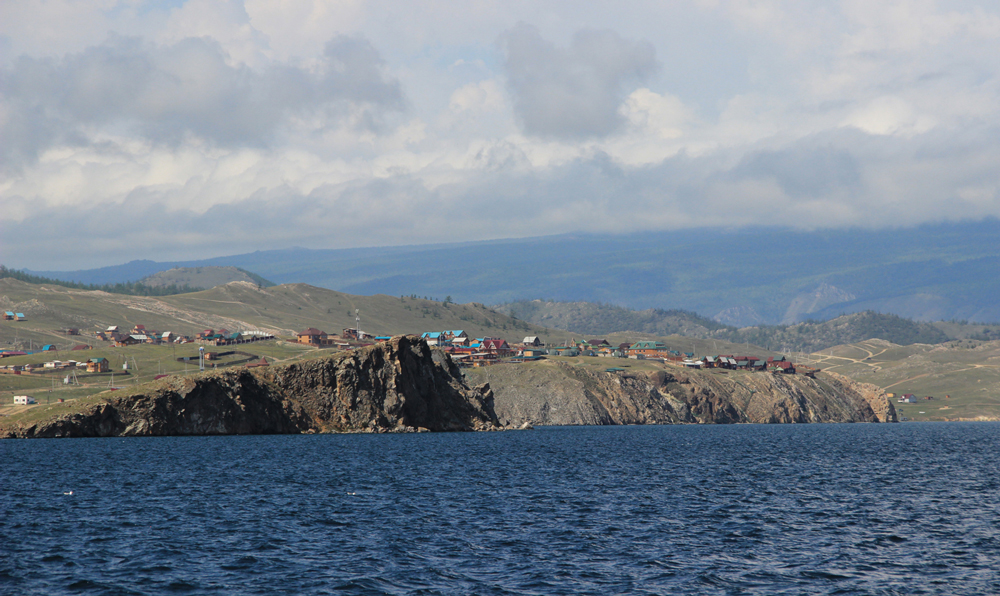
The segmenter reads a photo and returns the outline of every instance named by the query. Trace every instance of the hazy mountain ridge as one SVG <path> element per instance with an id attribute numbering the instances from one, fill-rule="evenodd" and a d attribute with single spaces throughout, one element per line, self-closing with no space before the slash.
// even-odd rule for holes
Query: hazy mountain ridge
<path id="1" fill-rule="evenodd" d="M 894 315 L 866 311 L 859 313 L 844 315 L 828 321 L 816 322 L 811 321 L 792 325 L 763 326 L 721 330 L 713 333 L 713 337 L 734 342 L 744 342 L 765 347 L 777 351 L 812 352 L 839 345 L 853 343 L 869 339 L 880 339 L 904 346 L 916 344 L 939 344 L 953 339 L 933 324 L 913 321 Z"/>
<path id="2" fill-rule="evenodd" d="M 436 245 L 330 250 L 292 249 L 265 251 L 194 261 L 152 264 L 146 260 L 88 271 L 35 273 L 52 277 L 98 283 L 139 279 L 174 266 L 230 265 L 252 271 L 278 283 L 301 282 L 358 295 L 417 295 L 493 304 L 545 297 L 555 301 L 610 303 L 635 309 L 666 308 L 685 310 L 739 324 L 759 321 L 770 324 L 832 318 L 847 313 L 874 310 L 924 321 L 958 319 L 982 322 L 1000 321 L 1000 276 L 1000 222 L 992 218 L 981 222 L 950 223 L 895 230 L 834 230 L 814 232 L 760 228 L 733 231 L 710 229 L 616 235 L 581 234 Z M 723 313 L 751 314 L 724 318 Z"/>
<path id="3" fill-rule="evenodd" d="M 725 325 L 691 312 L 680 310 L 649 309 L 638 311 L 615 305 L 583 302 L 567 302 L 532 300 L 522 300 L 494 306 L 495 310 L 538 325 L 591 335 L 599 335 L 617 332 L 631 331 L 654 335 L 680 335 L 698 337 L 710 337 L 712 331 L 724 329 Z"/>
<path id="4" fill-rule="evenodd" d="M 262 287 L 269 287 L 277 285 L 256 274 L 237 267 L 229 266 L 208 266 L 204 267 L 176 267 L 142 278 L 139 283 L 152 287 L 172 286 L 208 289 L 231 282 L 238 281 L 253 283 Z"/>
<path id="5" fill-rule="evenodd" d="M 494 307 L 499 311 L 529 322 L 585 335 L 605 335 L 629 331 L 661 336 L 676 335 L 757 345 L 777 352 L 788 351 L 810 352 L 838 345 L 878 338 L 900 345 L 909 345 L 917 343 L 938 344 L 960 337 L 989 337 L 993 330 L 988 326 L 971 334 L 966 325 L 954 324 L 950 335 L 934 324 L 913 321 L 897 316 L 869 311 L 842 316 L 826 321 L 809 321 L 792 325 L 755 326 L 740 328 L 725 325 L 690 312 L 675 310 L 668 311 L 656 309 L 637 311 L 617 306 L 578 302 L 535 301 L 514 302 Z"/>

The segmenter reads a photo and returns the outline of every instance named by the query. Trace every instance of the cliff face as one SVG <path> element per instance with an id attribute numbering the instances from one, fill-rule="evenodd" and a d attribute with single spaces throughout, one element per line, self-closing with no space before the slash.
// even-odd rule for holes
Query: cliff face
<path id="1" fill-rule="evenodd" d="M 271 369 L 263 374 L 263 379 L 287 399 L 286 409 L 299 426 L 317 431 L 372 430 L 423 428 L 436 431 L 467 430 L 489 430 L 498 425 L 492 407 L 492 393 L 488 386 L 472 389 L 465 385 L 458 367 L 441 351 L 430 349 L 425 341 L 403 336 L 386 343 L 338 357 L 314 360 Z"/>
<path id="2" fill-rule="evenodd" d="M 360 432 L 490 430 L 498 427 L 488 386 L 472 390 L 461 381 L 461 374 L 445 354 L 430 349 L 424 341 L 406 336 L 352 352 L 284 366 L 212 372 L 186 378 L 165 379 L 141 388 L 139 393 L 123 395 L 110 394 L 106 401 L 86 407 L 82 411 L 29 426 L 17 427 L 7 433 L 7 437 L 157 436 L 162 435 L 261 434 L 312 432 Z"/>
<path id="3" fill-rule="evenodd" d="M 539 365 L 495 366 L 469 373 L 476 379 L 489 382 L 495 391 L 494 404 L 500 423 L 516 426 L 524 423 L 564 425 L 593 424 L 740 423 L 867 422 L 896 422 L 895 410 L 883 391 L 875 386 L 857 383 L 839 375 L 820 373 L 815 380 L 803 375 L 775 375 L 767 373 L 692 371 L 673 367 L 653 372 L 621 373 L 596 372 L 565 363 L 551 362 Z"/>

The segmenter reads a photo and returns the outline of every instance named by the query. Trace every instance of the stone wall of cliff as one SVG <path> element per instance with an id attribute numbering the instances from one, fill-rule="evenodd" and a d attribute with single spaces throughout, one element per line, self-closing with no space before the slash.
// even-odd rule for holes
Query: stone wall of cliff
<path id="1" fill-rule="evenodd" d="M 34 424 L 14 427 L 6 432 L 7 437 L 153 436 L 173 435 L 264 434 L 311 432 L 363 432 L 488 430 L 499 428 L 492 407 L 492 394 L 488 387 L 469 388 L 449 357 L 416 338 L 404 336 L 368 348 L 288 365 L 253 369 L 235 369 L 162 379 L 127 393 L 108 393 L 103 401 L 83 407 L 79 411 Z"/>
<path id="2" fill-rule="evenodd" d="M 525 423 L 542 425 L 708 423 L 893 422 L 897 419 L 893 406 L 880 389 L 836 375 L 821 373 L 814 379 L 802 375 L 688 370 L 673 366 L 650 372 L 601 372 L 562 362 L 551 362 L 514 366 L 495 366 L 470 372 L 470 378 L 493 386 L 495 411 L 501 423 L 508 426 L 518 426 Z"/>

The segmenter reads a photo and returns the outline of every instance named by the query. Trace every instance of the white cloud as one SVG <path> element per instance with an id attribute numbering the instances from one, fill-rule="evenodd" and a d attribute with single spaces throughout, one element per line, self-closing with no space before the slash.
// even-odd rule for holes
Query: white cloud
<path id="1" fill-rule="evenodd" d="M 920 115 L 910 104 L 900 98 L 891 96 L 885 96 L 874 99 L 861 108 L 849 114 L 843 123 L 844 126 L 853 126 L 870 134 L 879 135 L 902 134 L 917 134 L 927 132 L 935 125 L 933 118 Z"/>
<path id="2" fill-rule="evenodd" d="M 32 159 L 41 149 L 58 144 L 85 144 L 93 140 L 92 130 L 132 135 L 177 147 L 198 138 L 229 147 L 271 145 L 293 115 L 317 115 L 320 128 L 346 121 L 352 128 L 369 129 L 379 127 L 383 110 L 401 110 L 405 102 L 397 82 L 385 76 L 382 59 L 372 45 L 362 38 L 338 36 L 328 42 L 314 72 L 279 64 L 256 69 L 240 64 L 231 65 L 223 48 L 212 39 L 189 37 L 170 45 L 151 45 L 138 39 L 113 37 L 106 43 L 55 60 L 21 57 L 2 75 L 5 82 L 3 132 L 9 143 L 3 153 L 8 163 Z"/>
<path id="3" fill-rule="evenodd" d="M 707 225 L 880 226 L 1000 215 L 1000 7 L 974 2 L 899 1 L 890 3 L 771 0 L 697 0 L 674 3 L 577 3 L 481 0 L 474 5 L 450 0 L 413 4 L 376 0 L 220 0 L 11 0 L 0 6 L 0 236 L 28 266 L 45 269 L 69 268 L 43 249 L 61 234 L 89 229 L 84 262 L 118 262 L 123 254 L 148 257 L 205 255 L 219 247 L 217 230 L 258 229 L 253 248 L 373 244 L 365 226 L 385 230 L 377 242 L 425 242 L 425 229 L 447 227 L 451 240 L 580 231 L 615 231 Z M 159 219 L 186 232 L 162 235 L 157 246 L 121 230 L 131 221 Z M 44 218 L 26 205 L 51 207 Z M 99 226 L 96 213 L 112 218 Z"/>
<path id="4" fill-rule="evenodd" d="M 465 111 L 478 113 L 485 112 L 496 112 L 505 108 L 505 101 L 500 85 L 494 79 L 468 84 L 456 90 L 452 95 L 448 106 L 454 111 L 459 112 Z"/>
<path id="5" fill-rule="evenodd" d="M 658 94 L 645 88 L 637 90 L 630 94 L 620 109 L 621 113 L 630 121 L 635 128 L 649 132 L 665 139 L 676 139 L 684 134 L 684 128 L 693 118 L 692 112 L 675 96 L 668 94 Z"/>
<path id="6" fill-rule="evenodd" d="M 190 37 L 204 37 L 213 39 L 223 48 L 227 64 L 231 66 L 245 65 L 256 68 L 265 67 L 273 53 L 270 49 L 267 36 L 251 25 L 250 20 L 243 3 L 238 0 L 190 0 L 179 8 L 171 12 L 162 29 L 155 38 L 160 44 L 171 45 Z"/>

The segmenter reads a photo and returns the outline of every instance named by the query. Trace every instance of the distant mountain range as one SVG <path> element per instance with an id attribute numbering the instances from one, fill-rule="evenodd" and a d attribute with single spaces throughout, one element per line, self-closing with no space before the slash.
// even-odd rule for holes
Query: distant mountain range
<path id="1" fill-rule="evenodd" d="M 713 339 L 739 344 L 752 344 L 777 352 L 810 352 L 844 344 L 877 338 L 899 345 L 938 344 L 956 339 L 976 338 L 982 341 L 1000 338 L 992 329 L 983 326 L 917 322 L 894 315 L 868 311 L 840 316 L 824 322 L 809 321 L 790 325 L 763 325 L 739 328 L 724 325 L 691 312 L 672 310 L 649 309 L 637 311 L 617 306 L 577 302 L 558 302 L 536 300 L 511 302 L 497 307 L 497 311 L 536 325 L 581 333 L 596 337 L 625 332 L 635 332 L 660 337 L 675 335 L 703 339 Z"/>
<path id="2" fill-rule="evenodd" d="M 842 314 L 871 310 L 926 321 L 939 320 L 1000 321 L 1000 221 L 991 219 L 972 223 L 951 223 L 892 230 L 838 230 L 814 232 L 756 228 L 733 231 L 709 229 L 615 235 L 582 234 L 450 244 L 334 250 L 286 249 L 183 262 L 134 261 L 123 265 L 83 271 L 32 271 L 38 275 L 87 283 L 132 282 L 174 267 L 236 266 L 280 283 L 300 282 L 354 294 L 412 295 L 490 304 L 536 299 L 603 303 L 638 309 L 683 309 L 734 327 L 830 319 Z"/>

